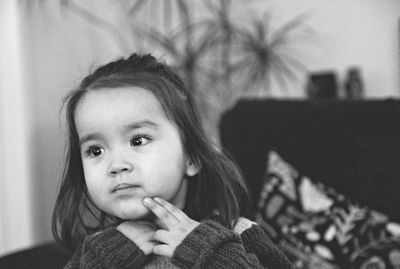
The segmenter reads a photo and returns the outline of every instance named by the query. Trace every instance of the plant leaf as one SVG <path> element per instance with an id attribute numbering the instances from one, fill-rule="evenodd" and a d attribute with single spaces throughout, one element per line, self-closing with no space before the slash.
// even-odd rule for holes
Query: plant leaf
<path id="1" fill-rule="evenodd" d="M 277 47 L 287 39 L 290 32 L 299 27 L 303 25 L 305 20 L 308 16 L 308 15 L 307 11 L 297 16 L 278 28 L 278 30 L 274 31 L 274 32 L 271 38 L 272 41 L 271 44 L 272 47 Z"/>
<path id="2" fill-rule="evenodd" d="M 129 8 L 128 15 L 132 16 L 136 14 L 141 11 L 144 6 L 147 2 L 150 2 L 147 0 L 136 0 L 130 9 Z"/>

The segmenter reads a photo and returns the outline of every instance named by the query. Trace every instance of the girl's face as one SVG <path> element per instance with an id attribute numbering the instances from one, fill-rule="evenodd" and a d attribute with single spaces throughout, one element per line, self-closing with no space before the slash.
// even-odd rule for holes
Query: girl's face
<path id="1" fill-rule="evenodd" d="M 187 176 L 194 176 L 199 170 L 186 154 L 183 146 L 178 128 L 167 116 L 158 100 L 151 92 L 139 87 L 124 87 L 120 88 L 89 90 L 79 102 L 74 115 L 79 138 L 83 167 L 87 189 L 91 198 L 100 209 L 111 215 L 127 220 L 133 220 L 148 217 L 149 211 L 141 204 L 144 197 L 161 197 L 182 209 L 185 202 L 187 187 Z"/>

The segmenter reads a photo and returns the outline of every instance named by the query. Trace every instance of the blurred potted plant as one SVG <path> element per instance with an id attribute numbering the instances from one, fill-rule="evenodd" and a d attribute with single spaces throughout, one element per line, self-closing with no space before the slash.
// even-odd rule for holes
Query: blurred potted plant
<path id="1" fill-rule="evenodd" d="M 243 96 L 249 96 L 268 97 L 271 92 L 271 82 L 275 81 L 284 91 L 289 82 L 294 80 L 307 69 L 298 58 L 298 52 L 292 45 L 301 38 L 308 38 L 314 33 L 305 25 L 306 15 L 302 14 L 290 20 L 274 30 L 271 23 L 272 17 L 271 13 L 266 13 L 261 17 L 257 17 L 249 23 L 239 22 L 232 16 L 233 1 L 229 0 L 211 1 L 204 2 L 210 16 L 206 18 L 195 21 L 191 15 L 191 7 L 187 0 L 175 0 L 181 17 L 180 27 L 173 33 L 163 32 L 156 29 L 141 29 L 142 34 L 173 58 L 174 66 L 182 76 L 193 93 L 202 113 L 204 125 L 213 139 L 218 143 L 218 133 L 217 128 L 221 114 L 227 109 L 234 104 L 237 99 Z"/>
<path id="2" fill-rule="evenodd" d="M 148 31 L 148 37 L 170 54 L 175 61 L 177 70 L 182 74 L 188 85 L 194 92 L 197 101 L 202 112 L 205 126 L 212 138 L 218 142 L 218 135 L 217 128 L 221 114 L 227 109 L 234 104 L 237 99 L 243 96 L 249 96 L 268 97 L 271 92 L 271 86 L 273 81 L 284 90 L 290 82 L 296 79 L 306 68 L 299 58 L 298 52 L 293 44 L 302 38 L 309 38 L 313 33 L 305 24 L 307 14 L 302 14 L 292 19 L 275 29 L 272 28 L 272 15 L 268 13 L 261 17 L 257 17 L 249 23 L 239 22 L 232 17 L 232 0 L 206 1 L 206 6 L 211 16 L 196 22 L 192 21 L 190 15 L 190 9 L 186 0 L 176 0 L 183 17 L 181 29 L 172 35 L 154 30 Z M 181 44 L 181 50 L 177 47 Z"/>
<path id="3" fill-rule="evenodd" d="M 305 44 L 297 41 L 303 38 L 310 38 L 314 34 L 305 23 L 306 15 L 302 14 L 286 22 L 278 27 L 273 28 L 271 13 L 266 13 L 262 16 L 251 14 L 254 19 L 250 21 L 237 20 L 237 14 L 233 15 L 234 5 L 247 5 L 250 1 L 214 0 L 206 0 L 202 2 L 205 6 L 207 15 L 197 20 L 193 17 L 194 2 L 187 0 L 165 0 L 155 6 L 163 10 L 152 11 L 160 14 L 164 27 L 149 27 L 142 23 L 135 23 L 135 19 L 139 13 L 154 8 L 155 4 L 152 0 L 121 1 L 117 4 L 125 5 L 126 17 L 133 20 L 132 26 L 132 33 L 142 39 L 146 39 L 152 47 L 161 49 L 172 61 L 171 65 L 180 73 L 187 85 L 191 89 L 202 114 L 204 124 L 212 138 L 218 142 L 217 126 L 220 116 L 224 111 L 234 104 L 237 99 L 246 96 L 269 97 L 274 83 L 284 92 L 290 82 L 297 79 L 300 74 L 306 70 L 300 59 L 299 44 Z M 108 21 L 103 21 L 100 17 L 81 7 L 73 0 L 60 0 L 62 7 L 66 7 L 100 27 L 106 27 L 110 32 L 113 28 Z M 172 21 L 179 21 L 177 28 L 170 30 L 166 29 L 165 25 L 172 25 Z M 245 7 L 240 6 L 240 13 L 247 12 Z M 126 42 L 120 42 L 125 51 Z M 171 17 L 176 13 L 179 17 Z"/>

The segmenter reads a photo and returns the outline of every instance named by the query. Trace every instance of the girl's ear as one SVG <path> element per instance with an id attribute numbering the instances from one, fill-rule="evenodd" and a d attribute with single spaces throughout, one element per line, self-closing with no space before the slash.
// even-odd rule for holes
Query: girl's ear
<path id="1" fill-rule="evenodd" d="M 193 161 L 192 159 L 188 159 L 186 167 L 186 176 L 187 176 L 191 177 L 196 175 L 200 170 L 201 169 L 201 165 L 199 161 Z"/>

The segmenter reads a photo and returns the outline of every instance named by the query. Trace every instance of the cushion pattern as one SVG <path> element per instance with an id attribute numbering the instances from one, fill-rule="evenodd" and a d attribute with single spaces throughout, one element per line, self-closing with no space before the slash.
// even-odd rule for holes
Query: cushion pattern
<path id="1" fill-rule="evenodd" d="M 268 163 L 263 186 L 260 196 L 256 219 L 275 241 L 292 260 L 297 268 L 400 268 L 400 225 L 390 222 L 385 215 L 353 201 L 329 187 L 315 181 L 301 174 L 274 151 L 270 151 L 268 158 Z"/>

